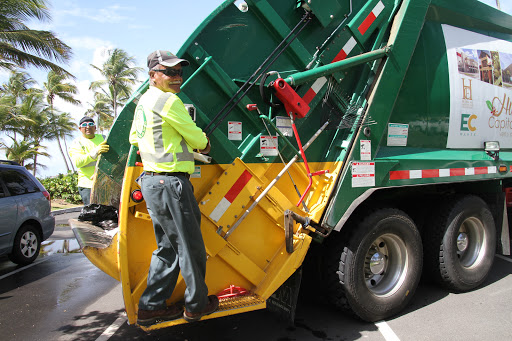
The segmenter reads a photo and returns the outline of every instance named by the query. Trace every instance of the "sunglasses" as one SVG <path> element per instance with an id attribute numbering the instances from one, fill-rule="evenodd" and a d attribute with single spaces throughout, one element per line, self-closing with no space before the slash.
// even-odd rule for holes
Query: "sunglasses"
<path id="1" fill-rule="evenodd" d="M 183 74 L 183 69 L 174 69 L 169 68 L 165 69 L 155 69 L 151 71 L 161 72 L 165 75 L 169 77 L 182 76 Z"/>
<path id="2" fill-rule="evenodd" d="M 80 123 L 80 127 L 84 127 L 82 128 L 89 127 L 94 127 L 95 125 L 95 123 L 93 122 L 85 122 L 81 124 Z"/>

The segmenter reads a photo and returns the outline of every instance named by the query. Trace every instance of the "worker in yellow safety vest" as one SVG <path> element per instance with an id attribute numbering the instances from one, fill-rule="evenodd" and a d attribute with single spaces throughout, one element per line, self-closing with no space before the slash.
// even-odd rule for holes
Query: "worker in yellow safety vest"
<path id="1" fill-rule="evenodd" d="M 74 140 L 69 149 L 69 153 L 72 161 L 77 168 L 78 178 L 78 189 L 84 205 L 89 205 L 94 173 L 97 160 L 100 154 L 108 152 L 109 147 L 101 134 L 96 134 L 96 126 L 94 121 L 91 117 L 85 116 L 79 121 L 79 129 L 83 135 Z"/>
<path id="2" fill-rule="evenodd" d="M 172 320 L 181 316 L 189 322 L 198 321 L 201 317 L 217 310 L 219 302 L 215 295 L 208 296 L 208 289 L 205 282 L 206 264 L 206 252 L 200 228 L 201 214 L 189 179 L 195 168 L 193 152 L 196 149 L 205 154 L 210 150 L 209 140 L 192 119 L 181 100 L 177 95 L 181 91 L 182 77 L 182 68 L 189 65 L 188 61 L 177 57 L 169 51 L 157 50 L 148 56 L 150 83 L 149 89 L 142 95 L 137 105 L 129 139 L 131 144 L 138 147 L 143 164 L 144 174 L 141 180 L 141 190 L 153 223 L 157 246 L 152 256 L 147 281 L 147 287 L 140 297 L 137 323 L 146 327 L 162 320 Z M 166 301 L 171 295 L 175 287 L 180 271 L 187 287 L 184 299 L 184 307 L 176 304 L 167 307 Z"/>

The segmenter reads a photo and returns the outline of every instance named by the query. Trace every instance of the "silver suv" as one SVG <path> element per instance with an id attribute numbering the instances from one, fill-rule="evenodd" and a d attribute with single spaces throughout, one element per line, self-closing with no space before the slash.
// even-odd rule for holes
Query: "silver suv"
<path id="1" fill-rule="evenodd" d="M 42 242 L 51 236 L 55 227 L 55 219 L 51 214 L 51 207 L 50 196 L 42 184 L 24 167 L 14 162 L 0 160 L 0 256 L 7 254 L 10 260 L 18 264 L 24 265 L 33 262 L 38 256 Z"/>

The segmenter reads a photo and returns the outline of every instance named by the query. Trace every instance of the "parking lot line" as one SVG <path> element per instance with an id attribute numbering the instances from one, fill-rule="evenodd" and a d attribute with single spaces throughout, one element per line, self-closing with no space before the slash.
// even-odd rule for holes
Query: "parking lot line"
<path id="1" fill-rule="evenodd" d="M 36 262 L 33 263 L 18 269 L 8 273 L 1 276 L 0 275 L 0 280 L 1 280 L 12 275 L 16 273 L 24 270 L 36 265 L 41 264 L 41 263 L 46 261 L 52 257 L 50 256 L 45 258 L 40 261 Z"/>
<path id="2" fill-rule="evenodd" d="M 114 335 L 117 330 L 122 326 L 122 324 L 126 322 L 127 319 L 125 315 L 118 317 L 105 331 L 95 340 L 98 341 L 107 341 L 110 337 Z"/>
<path id="3" fill-rule="evenodd" d="M 379 330 L 380 332 L 384 337 L 386 341 L 401 341 L 391 328 L 385 321 L 378 321 L 380 322 L 375 322 L 375 324 Z"/>

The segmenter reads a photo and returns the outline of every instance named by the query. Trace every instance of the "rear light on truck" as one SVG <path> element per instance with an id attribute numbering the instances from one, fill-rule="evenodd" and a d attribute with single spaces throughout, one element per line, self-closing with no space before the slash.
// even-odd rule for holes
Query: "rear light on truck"
<path id="1" fill-rule="evenodd" d="M 132 191 L 131 196 L 131 198 L 134 202 L 139 203 L 143 201 L 144 200 L 143 197 L 142 192 L 140 190 L 136 189 L 137 190 Z"/>
<path id="2" fill-rule="evenodd" d="M 504 189 L 506 196 L 506 206 L 508 207 L 512 207 L 512 188 L 509 187 Z"/>

